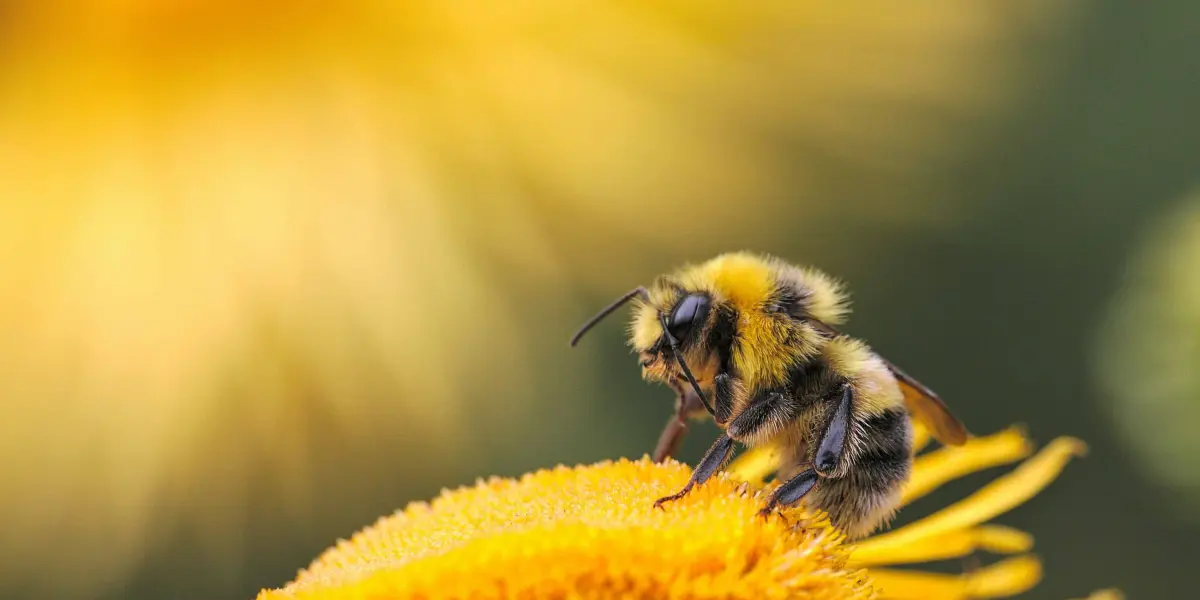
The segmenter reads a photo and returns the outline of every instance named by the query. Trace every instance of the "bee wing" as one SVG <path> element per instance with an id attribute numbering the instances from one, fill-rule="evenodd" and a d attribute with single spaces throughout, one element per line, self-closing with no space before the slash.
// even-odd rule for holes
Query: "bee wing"
<path id="1" fill-rule="evenodd" d="M 896 378 L 902 392 L 906 407 L 913 418 L 917 419 L 929 428 L 931 434 L 940 444 L 952 446 L 962 445 L 970 435 L 964 425 L 950 413 L 949 409 L 935 393 L 886 359 L 880 358 Z M 807 321 L 818 329 L 835 336 L 843 334 L 835 328 L 820 321 L 811 319 Z"/>
<path id="2" fill-rule="evenodd" d="M 949 409 L 935 393 L 885 359 L 882 359 L 895 376 L 903 395 L 906 406 L 912 416 L 928 427 L 933 437 L 941 444 L 952 446 L 962 445 L 967 439 L 969 434 L 964 425 L 950 413 Z"/>

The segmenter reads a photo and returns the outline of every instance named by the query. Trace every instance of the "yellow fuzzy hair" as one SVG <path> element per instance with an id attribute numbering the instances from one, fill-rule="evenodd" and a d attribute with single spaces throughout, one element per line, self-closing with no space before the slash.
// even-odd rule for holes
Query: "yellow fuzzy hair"
<path id="1" fill-rule="evenodd" d="M 653 345 L 663 333 L 657 312 L 669 308 L 676 299 L 677 293 L 667 282 L 675 283 L 689 290 L 708 292 L 717 303 L 729 302 L 742 314 L 748 314 L 756 310 L 760 310 L 774 288 L 776 279 L 776 268 L 769 258 L 761 257 L 745 252 L 739 252 L 720 255 L 698 265 L 687 264 L 649 288 L 649 302 L 636 301 L 635 316 L 631 324 L 631 341 L 636 350 L 643 350 Z"/>
<path id="2" fill-rule="evenodd" d="M 878 414 L 890 408 L 903 405 L 904 399 L 890 369 L 869 348 L 865 343 L 859 340 L 843 336 L 830 340 L 824 349 L 823 355 L 835 372 L 854 380 L 856 393 L 855 410 L 867 414 Z"/>
<path id="3" fill-rule="evenodd" d="M 634 316 L 629 326 L 630 344 L 637 352 L 644 351 L 654 345 L 663 332 L 658 317 L 659 306 L 664 305 L 660 302 L 646 302 L 636 297 L 633 301 L 634 307 Z M 654 292 L 650 292 L 652 300 Z"/>
<path id="4" fill-rule="evenodd" d="M 772 257 L 772 262 L 777 271 L 778 281 L 791 283 L 797 287 L 810 290 L 811 295 L 807 303 L 808 312 L 818 320 L 829 325 L 843 324 L 850 311 L 850 304 L 848 294 L 843 283 L 821 270 L 811 267 L 797 267 Z"/>
<path id="5" fill-rule="evenodd" d="M 766 317 L 768 305 L 778 284 L 787 283 L 810 293 L 805 302 L 811 316 L 831 325 L 840 324 L 849 310 L 842 284 L 818 269 L 797 267 L 773 257 L 743 251 L 723 254 L 698 265 L 687 265 L 649 288 L 649 302 L 639 302 L 630 329 L 631 344 L 639 351 L 651 347 L 662 334 L 658 311 L 669 309 L 679 294 L 667 282 L 675 283 L 688 290 L 708 292 L 716 303 L 730 303 L 741 317 L 738 327 L 741 343 L 732 358 L 745 380 L 756 385 L 778 384 L 784 380 L 790 368 L 816 351 L 815 345 L 788 346 L 785 342 L 789 335 L 790 324 L 779 319 Z"/>

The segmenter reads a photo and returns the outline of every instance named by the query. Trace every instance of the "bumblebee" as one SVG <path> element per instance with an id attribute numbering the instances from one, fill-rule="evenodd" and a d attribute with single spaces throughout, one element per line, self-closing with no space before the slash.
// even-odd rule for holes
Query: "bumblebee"
<path id="1" fill-rule="evenodd" d="M 802 501 L 829 514 L 832 523 L 854 540 L 869 534 L 893 518 L 912 467 L 912 419 L 920 420 L 942 445 L 961 445 L 969 434 L 936 394 L 857 340 L 838 331 L 850 309 L 842 284 L 817 269 L 794 266 L 775 257 L 741 252 L 725 254 L 656 279 L 651 288 L 636 287 L 589 320 L 571 340 L 572 347 L 594 325 L 629 301 L 635 303 L 629 341 L 639 358 L 643 379 L 668 385 L 676 392 L 676 409 L 655 450 L 655 460 L 668 458 L 686 429 L 686 419 L 707 413 L 723 431 L 698 464 L 680 492 L 656 500 L 655 508 L 683 497 L 722 468 L 732 456 L 735 441 L 750 446 L 773 443 L 783 450 L 777 477 L 782 483 L 771 495 L 759 514 L 767 517 L 777 508 Z"/>

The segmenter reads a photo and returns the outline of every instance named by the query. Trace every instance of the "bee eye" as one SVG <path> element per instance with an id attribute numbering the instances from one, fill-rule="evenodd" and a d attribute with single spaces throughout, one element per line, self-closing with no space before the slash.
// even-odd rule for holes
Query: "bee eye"
<path id="1" fill-rule="evenodd" d="M 688 332 L 694 322 L 703 320 L 709 309 L 709 301 L 706 295 L 699 294 L 693 294 L 687 296 L 676 305 L 672 312 L 668 321 L 668 332 L 676 339 L 682 339 Z"/>

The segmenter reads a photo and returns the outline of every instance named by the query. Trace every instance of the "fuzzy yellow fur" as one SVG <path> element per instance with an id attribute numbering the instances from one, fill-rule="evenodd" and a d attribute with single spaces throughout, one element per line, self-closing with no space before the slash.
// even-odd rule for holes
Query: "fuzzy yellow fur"
<path id="1" fill-rule="evenodd" d="M 731 303 L 740 313 L 749 313 L 762 308 L 775 287 L 777 279 L 777 271 L 771 261 L 748 253 L 740 252 L 720 255 L 700 265 L 686 267 L 673 277 L 686 288 L 707 291 L 718 295 L 721 300 Z"/>
<path id="2" fill-rule="evenodd" d="M 839 337 L 829 342 L 824 349 L 823 355 L 834 371 L 848 377 L 854 382 L 855 396 L 854 410 L 867 415 L 880 413 L 890 408 L 903 405 L 904 399 L 893 375 L 886 365 L 861 341 L 847 337 Z"/>
<path id="3" fill-rule="evenodd" d="M 729 303 L 741 317 L 738 327 L 740 342 L 732 358 L 737 370 L 751 387 L 780 384 L 792 366 L 811 357 L 816 348 L 815 344 L 788 345 L 784 343 L 795 326 L 786 316 L 768 312 L 768 305 L 776 288 L 782 283 L 809 292 L 806 307 L 813 317 L 830 324 L 840 324 L 848 311 L 848 302 L 840 283 L 819 270 L 794 266 L 776 258 L 745 252 L 734 252 L 720 255 L 703 263 L 685 266 L 651 287 L 649 302 L 639 302 L 631 328 L 631 343 L 638 352 L 652 346 L 662 334 L 659 313 L 669 311 L 681 293 L 668 283 L 674 283 L 687 290 L 708 292 L 713 298 L 714 304 Z"/>
<path id="4" fill-rule="evenodd" d="M 848 296 L 842 283 L 822 271 L 809 267 L 797 267 L 776 261 L 780 266 L 779 280 L 791 283 L 795 286 L 808 289 L 811 293 L 808 309 L 812 316 L 828 325 L 837 325 L 843 323 L 850 309 Z"/>
<path id="5" fill-rule="evenodd" d="M 631 323 L 630 330 L 631 344 L 636 351 L 641 352 L 654 345 L 663 332 L 658 316 L 658 305 L 652 301 L 648 303 L 635 299 L 634 317 Z"/>
<path id="6" fill-rule="evenodd" d="M 759 309 L 772 291 L 775 281 L 775 274 L 769 262 L 747 253 L 731 253 L 722 255 L 698 265 L 686 265 L 665 279 L 689 290 L 709 292 L 716 303 L 729 302 L 743 315 Z M 662 334 L 659 311 L 668 311 L 678 297 L 678 291 L 661 281 L 649 289 L 650 302 L 639 302 L 632 330 L 633 346 L 640 351 L 653 345 Z"/>

